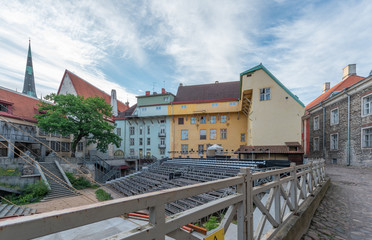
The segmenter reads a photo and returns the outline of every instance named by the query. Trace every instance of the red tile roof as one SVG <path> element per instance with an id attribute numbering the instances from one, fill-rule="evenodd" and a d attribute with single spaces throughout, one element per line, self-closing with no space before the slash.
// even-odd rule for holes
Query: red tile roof
<path id="1" fill-rule="evenodd" d="M 36 119 L 33 118 L 36 113 L 38 113 L 37 109 L 40 102 L 39 99 L 29 96 L 24 94 L 0 87 L 0 103 L 4 103 L 7 105 L 11 105 L 11 109 L 8 113 L 0 111 L 0 115 L 6 117 L 14 118 L 24 120 L 31 122 L 36 122 Z"/>
<path id="2" fill-rule="evenodd" d="M 240 81 L 235 81 L 233 82 L 223 82 L 217 83 L 196 85 L 186 86 L 179 86 L 176 96 L 173 103 L 182 103 L 203 102 L 226 101 L 235 101 L 239 99 L 240 95 Z"/>
<path id="3" fill-rule="evenodd" d="M 93 97 L 97 96 L 102 98 L 105 99 L 106 103 L 110 104 L 111 106 L 111 96 L 103 91 L 97 88 L 83 79 L 71 72 L 67 70 L 66 69 L 57 93 L 58 94 L 60 93 L 60 89 L 67 73 L 70 79 L 75 89 L 75 90 L 79 96 L 84 96 L 85 98 L 89 97 Z M 123 102 L 117 101 L 118 111 L 122 112 L 128 109 L 128 105 L 127 107 Z"/>
<path id="4" fill-rule="evenodd" d="M 298 147 L 298 151 L 291 151 L 289 150 L 289 146 L 285 145 L 270 145 L 266 146 L 240 146 L 240 147 L 235 153 L 235 154 L 240 153 L 268 153 L 270 152 L 272 154 L 294 154 L 305 153 L 300 145 Z"/>
<path id="5" fill-rule="evenodd" d="M 333 92 L 337 91 L 341 91 L 350 86 L 358 82 L 363 79 L 365 78 L 360 76 L 354 75 L 352 75 L 340 82 L 326 92 L 321 95 L 310 103 L 305 107 L 305 110 L 307 110 L 317 105 L 321 102 L 327 99 Z"/>

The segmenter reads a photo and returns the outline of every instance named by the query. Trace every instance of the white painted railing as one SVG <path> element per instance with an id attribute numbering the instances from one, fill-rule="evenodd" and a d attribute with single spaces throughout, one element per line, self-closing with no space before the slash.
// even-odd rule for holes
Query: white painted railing
<path id="1" fill-rule="evenodd" d="M 145 209 L 149 209 L 149 223 L 140 227 L 127 232 L 123 232 L 107 238 L 108 239 L 164 239 L 166 234 L 176 239 L 199 239 L 180 229 L 184 225 L 194 222 L 204 217 L 223 209 L 228 209 L 218 229 L 224 228 L 225 234 L 237 212 L 238 235 L 236 239 L 264 239 L 274 235 L 278 228 L 290 218 L 298 209 L 306 198 L 325 180 L 324 160 L 307 164 L 261 173 L 252 174 L 248 168 L 241 169 L 241 173 L 235 177 L 187 186 L 143 194 L 84 206 L 23 217 L 0 222 L 0 239 L 30 239 L 81 226 Z M 165 204 L 204 193 L 234 186 L 238 187 L 236 193 L 210 202 L 205 204 L 165 218 Z M 272 177 L 273 181 L 254 187 L 253 182 L 266 177 Z"/>

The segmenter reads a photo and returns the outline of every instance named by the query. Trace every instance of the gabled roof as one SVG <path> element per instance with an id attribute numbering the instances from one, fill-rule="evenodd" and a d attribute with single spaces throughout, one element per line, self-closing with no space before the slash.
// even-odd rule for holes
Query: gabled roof
<path id="1" fill-rule="evenodd" d="M 38 110 L 38 104 L 40 104 L 40 100 L 36 98 L 17 92 L 4 88 L 0 87 L 0 103 L 4 103 L 7 105 L 11 105 L 11 109 L 10 113 L 0 111 L 1 116 L 14 118 L 24 120 L 31 122 L 38 122 L 33 118 L 36 113 L 38 113 L 37 108 Z"/>
<path id="2" fill-rule="evenodd" d="M 121 112 L 120 113 L 119 111 L 118 116 L 114 117 L 114 120 L 123 120 L 131 116 L 135 110 L 137 106 L 137 104 L 134 105 L 126 110 L 127 111 Z"/>
<path id="3" fill-rule="evenodd" d="M 256 71 L 261 69 L 265 72 L 284 90 L 295 100 L 302 106 L 305 107 L 305 106 L 299 99 L 296 95 L 295 95 L 279 81 L 265 66 L 261 63 L 260 64 L 256 66 L 241 73 L 240 74 L 241 80 L 242 78 L 242 76 L 246 74 L 252 73 Z"/>
<path id="4" fill-rule="evenodd" d="M 365 78 L 360 76 L 355 75 L 351 75 L 344 80 L 340 82 L 321 95 L 306 106 L 305 110 L 307 110 L 317 105 L 323 101 L 329 98 L 330 95 L 335 92 L 335 93 L 343 90 L 349 87 L 363 79 Z"/>
<path id="5" fill-rule="evenodd" d="M 58 95 L 60 92 L 60 90 L 66 75 L 67 74 L 71 80 L 72 83 L 77 94 L 77 95 L 82 96 L 85 98 L 89 97 L 93 97 L 97 96 L 103 98 L 110 106 L 111 104 L 111 96 L 103 91 L 97 88 L 88 82 L 66 69 L 57 93 Z M 128 107 L 123 103 L 119 101 L 117 101 L 118 111 L 122 112 L 128 109 Z"/>
<path id="6" fill-rule="evenodd" d="M 173 102 L 174 103 L 200 103 L 204 102 L 227 101 L 235 101 L 239 99 L 240 95 L 240 81 L 235 81 L 233 82 L 222 82 L 209 84 L 205 84 L 185 86 L 179 86 L 178 89 L 177 94 Z"/>

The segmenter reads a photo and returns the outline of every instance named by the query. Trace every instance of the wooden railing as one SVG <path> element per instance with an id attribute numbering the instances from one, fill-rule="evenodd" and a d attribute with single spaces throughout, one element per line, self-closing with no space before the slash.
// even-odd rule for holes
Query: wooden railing
<path id="1" fill-rule="evenodd" d="M 127 232 L 123 232 L 107 238 L 108 239 L 164 239 L 166 234 L 176 239 L 198 239 L 190 234 L 179 229 L 183 226 L 196 221 L 223 209 L 228 209 L 217 230 L 224 228 L 225 234 L 236 213 L 237 215 L 238 234 L 237 239 L 265 239 L 274 236 L 276 232 L 299 208 L 304 201 L 325 180 L 324 161 L 317 161 L 308 164 L 260 173 L 252 174 L 248 168 L 243 168 L 238 176 L 214 181 L 154 192 L 73 208 L 34 215 L 0 222 L 0 239 L 25 239 L 34 238 L 119 216 L 145 209 L 149 209 L 149 223 L 140 227 Z M 169 217 L 165 217 L 165 204 L 186 198 L 228 187 L 236 187 L 236 193 L 204 204 Z M 272 177 L 273 181 L 254 187 L 253 183 L 257 180 Z"/>

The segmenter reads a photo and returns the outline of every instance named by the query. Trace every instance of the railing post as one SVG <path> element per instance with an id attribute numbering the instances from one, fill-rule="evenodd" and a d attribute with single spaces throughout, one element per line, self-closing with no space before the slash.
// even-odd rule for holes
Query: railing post
<path id="1" fill-rule="evenodd" d="M 278 185 L 275 188 L 274 196 L 275 210 L 274 208 L 275 215 L 274 217 L 276 222 L 280 225 L 282 221 L 281 220 L 281 212 L 280 195 L 280 188 L 279 184 L 280 180 L 280 174 L 273 176 L 274 177 L 274 181 L 277 182 Z"/>
<path id="2" fill-rule="evenodd" d="M 252 173 L 249 168 L 247 173 L 246 180 L 246 188 L 247 196 L 246 194 L 247 202 L 247 228 L 248 234 L 247 239 L 249 240 L 253 240 L 254 233 L 253 228 L 253 210 L 254 212 L 253 205 L 253 197 L 252 193 L 253 183 L 252 177 Z"/>
<path id="3" fill-rule="evenodd" d="M 164 204 L 160 205 L 157 205 L 149 208 L 149 223 L 153 225 L 155 230 L 154 233 L 154 235 L 150 238 L 153 240 L 164 240 L 165 238 L 166 231 L 165 226 L 165 208 Z"/>
<path id="4" fill-rule="evenodd" d="M 238 228 L 237 239 L 240 240 L 246 240 L 247 238 L 247 231 L 248 231 L 246 222 L 247 212 L 247 186 L 246 177 L 250 170 L 247 168 L 241 168 L 239 174 L 237 175 L 242 177 L 242 181 L 241 184 L 237 185 L 237 192 L 243 195 L 244 197 L 243 202 L 242 202 L 238 204 L 237 215 L 237 222 Z"/>
<path id="5" fill-rule="evenodd" d="M 310 164 L 310 169 L 309 176 L 310 178 L 308 182 L 309 192 L 311 195 L 313 191 L 314 174 L 313 176 L 314 173 L 313 172 L 313 161 L 311 161 Z"/>
<path id="6" fill-rule="evenodd" d="M 292 169 L 290 174 L 292 179 L 292 184 L 290 190 L 290 194 L 291 202 L 294 208 L 294 213 L 297 213 L 298 209 L 297 191 L 297 182 L 296 165 L 295 163 L 291 163 L 291 165 Z"/>

